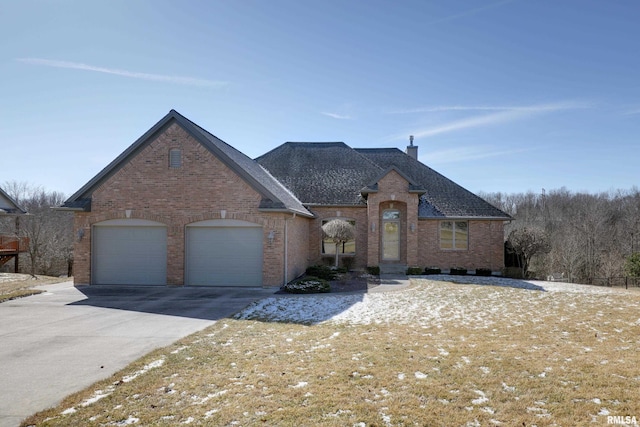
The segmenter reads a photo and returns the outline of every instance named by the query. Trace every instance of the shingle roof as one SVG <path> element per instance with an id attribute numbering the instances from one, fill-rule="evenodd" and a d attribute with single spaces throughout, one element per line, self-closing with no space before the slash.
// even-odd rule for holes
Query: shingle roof
<path id="1" fill-rule="evenodd" d="M 159 133 L 175 121 L 257 191 L 263 196 L 259 208 L 269 210 L 282 210 L 295 212 L 307 216 L 313 216 L 294 195 L 267 171 L 256 162 L 207 131 L 184 117 L 172 109 L 167 115 L 136 141 L 126 150 L 66 201 L 62 208 L 78 210 L 89 210 L 92 193 L 99 185 L 119 170 L 121 166 L 134 156 Z"/>
<path id="2" fill-rule="evenodd" d="M 360 149 L 355 150 L 381 167 L 386 168 L 395 167 L 402 171 L 425 189 L 426 193 L 420 197 L 419 210 L 419 218 L 446 217 L 459 217 L 470 218 L 477 217 L 510 219 L 509 215 L 496 208 L 484 200 L 420 162 L 396 148 L 368 149 Z"/>
<path id="3" fill-rule="evenodd" d="M 287 142 L 255 160 L 263 166 L 284 185 L 292 191 L 294 195 L 306 205 L 364 205 L 365 201 L 360 194 L 360 190 L 367 185 L 382 173 L 384 169 L 342 142 Z"/>
<path id="4" fill-rule="evenodd" d="M 420 194 L 419 218 L 436 218 L 449 217 L 509 219 L 509 216 L 467 190 L 396 148 L 354 149 L 341 142 L 312 143 L 308 142 L 288 142 L 261 156 L 255 160 L 266 168 L 282 183 L 287 187 L 306 205 L 362 205 L 366 203 L 362 195 L 377 190 L 377 181 L 392 169 L 401 174 L 409 183 L 409 191 Z"/>

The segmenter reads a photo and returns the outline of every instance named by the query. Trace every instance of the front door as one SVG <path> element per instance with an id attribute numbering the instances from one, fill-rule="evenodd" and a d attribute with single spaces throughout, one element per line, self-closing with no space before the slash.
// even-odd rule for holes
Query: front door
<path id="1" fill-rule="evenodd" d="M 391 209 L 383 211 L 382 222 L 382 261 L 400 261 L 400 211 Z"/>

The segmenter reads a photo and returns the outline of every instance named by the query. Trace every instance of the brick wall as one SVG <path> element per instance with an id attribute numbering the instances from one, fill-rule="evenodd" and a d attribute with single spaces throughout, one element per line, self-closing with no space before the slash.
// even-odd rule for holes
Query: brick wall
<path id="1" fill-rule="evenodd" d="M 313 265 L 326 263 L 334 265 L 335 255 L 328 255 L 323 257 L 321 252 L 322 230 L 322 221 L 331 219 L 340 218 L 347 220 L 355 220 L 356 234 L 356 243 L 355 256 L 341 256 L 344 258 L 352 258 L 351 269 L 363 269 L 367 266 L 368 230 L 367 207 L 343 207 L 335 206 L 333 207 L 315 207 L 309 208 L 316 217 L 309 224 L 308 250 L 309 258 L 309 265 Z"/>
<path id="2" fill-rule="evenodd" d="M 91 225 L 104 220 L 126 218 L 126 211 L 130 209 L 130 218 L 147 219 L 167 224 L 168 237 L 167 283 L 173 285 L 184 284 L 184 231 L 187 224 L 198 221 L 221 218 L 224 209 L 226 219 L 236 219 L 262 224 L 264 236 L 263 280 L 264 286 L 277 286 L 284 282 L 284 222 L 291 214 L 259 212 L 258 206 L 262 197 L 241 178 L 188 134 L 182 127 L 173 123 L 139 151 L 132 159 L 95 190 L 92 197 L 92 212 L 75 214 L 75 230 L 84 229 L 84 237 L 75 243 L 75 261 L 74 266 L 76 283 L 91 283 Z M 182 168 L 168 168 L 169 151 L 172 147 L 182 149 Z M 296 271 L 305 255 L 303 250 L 293 262 Z M 266 244 L 268 234 L 272 229 L 275 233 L 274 243 Z M 301 225 L 295 224 L 294 233 L 300 234 Z M 309 221 L 301 217 L 300 223 Z"/>
<path id="3" fill-rule="evenodd" d="M 504 266 L 504 258 L 503 221 L 472 220 L 468 221 L 469 241 L 468 250 L 441 250 L 439 236 L 440 220 L 419 220 L 419 250 L 417 266 L 423 267 L 432 266 L 447 270 L 451 267 L 464 267 L 468 269 L 489 268 L 495 271 L 500 271 Z"/>
<path id="4" fill-rule="evenodd" d="M 314 221 L 309 219 L 298 216 L 294 218 L 290 216 L 287 220 L 287 235 L 288 239 L 287 256 L 287 271 L 286 282 L 293 280 L 304 273 L 309 263 L 309 253 L 308 246 L 310 225 Z"/>

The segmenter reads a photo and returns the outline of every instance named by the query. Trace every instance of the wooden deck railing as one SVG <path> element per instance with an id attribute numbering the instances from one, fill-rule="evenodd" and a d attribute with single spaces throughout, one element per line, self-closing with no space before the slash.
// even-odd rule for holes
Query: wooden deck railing
<path id="1" fill-rule="evenodd" d="M 20 238 L 12 236 L 0 236 L 0 252 L 7 253 L 15 253 L 24 252 L 28 250 L 29 243 L 29 239 L 24 237 Z"/>

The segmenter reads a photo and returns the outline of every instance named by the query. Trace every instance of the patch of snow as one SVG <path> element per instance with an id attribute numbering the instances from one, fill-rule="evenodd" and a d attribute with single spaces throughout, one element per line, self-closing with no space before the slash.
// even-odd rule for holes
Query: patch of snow
<path id="1" fill-rule="evenodd" d="M 483 366 L 482 365 L 479 369 L 485 374 L 489 374 L 490 372 L 490 368 Z"/>
<path id="2" fill-rule="evenodd" d="M 308 382 L 301 381 L 294 385 L 289 387 L 296 388 L 302 388 L 307 386 L 308 384 Z"/>
<path id="3" fill-rule="evenodd" d="M 610 415 L 610 411 L 605 408 L 601 408 L 597 415 L 604 416 Z"/>
<path id="4" fill-rule="evenodd" d="M 78 411 L 73 407 L 70 407 L 61 412 L 61 415 L 67 415 L 72 414 Z"/>
<path id="5" fill-rule="evenodd" d="M 171 354 L 176 354 L 188 348 L 188 346 L 182 346 L 172 351 Z"/>
<path id="6" fill-rule="evenodd" d="M 423 373 L 419 371 L 416 371 L 414 374 L 415 378 L 418 379 L 425 379 L 429 376 L 428 375 Z"/>
<path id="7" fill-rule="evenodd" d="M 212 410 L 205 412 L 204 417 L 205 419 L 209 418 L 214 414 L 220 411 L 218 410 L 220 409 L 212 409 Z"/>
<path id="8" fill-rule="evenodd" d="M 133 417 L 134 416 L 129 416 L 127 419 L 117 422 L 116 425 L 121 426 L 135 424 L 139 422 L 140 421 L 139 418 Z"/>
<path id="9" fill-rule="evenodd" d="M 480 405 L 489 401 L 489 400 L 484 392 L 480 390 L 474 390 L 474 392 L 480 396 L 479 398 L 472 400 L 472 404 L 476 405 Z"/>
<path id="10" fill-rule="evenodd" d="M 511 392 L 515 392 L 515 387 L 511 386 L 509 386 L 505 383 L 503 381 L 502 386 L 504 391 Z"/>
<path id="11" fill-rule="evenodd" d="M 148 364 L 144 366 L 142 369 L 135 372 L 131 375 L 123 376 L 122 381 L 126 383 L 131 381 L 141 375 L 152 369 L 160 367 L 164 364 L 165 360 L 162 358 Z"/>
<path id="12" fill-rule="evenodd" d="M 391 426 L 391 416 L 388 415 L 382 412 L 381 411 L 380 415 L 382 419 L 382 420 L 387 426 Z"/>
<path id="13" fill-rule="evenodd" d="M 400 379 L 401 381 L 405 379 L 405 374 L 403 373 L 399 373 L 397 377 L 399 381 Z"/>

